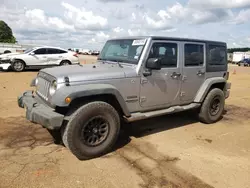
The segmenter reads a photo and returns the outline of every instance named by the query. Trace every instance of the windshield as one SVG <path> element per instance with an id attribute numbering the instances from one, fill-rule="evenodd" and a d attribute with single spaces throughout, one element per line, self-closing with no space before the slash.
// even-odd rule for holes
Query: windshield
<path id="1" fill-rule="evenodd" d="M 98 59 L 100 60 L 111 61 L 121 62 L 133 64 L 137 64 L 138 62 L 144 46 L 146 42 L 146 39 L 140 39 L 136 40 L 132 39 L 124 39 L 122 40 L 111 40 L 107 41 L 103 48 L 103 49 L 100 54 Z"/>
<path id="2" fill-rule="evenodd" d="M 23 52 L 26 54 L 32 51 L 34 48 L 30 48 L 26 50 Z"/>

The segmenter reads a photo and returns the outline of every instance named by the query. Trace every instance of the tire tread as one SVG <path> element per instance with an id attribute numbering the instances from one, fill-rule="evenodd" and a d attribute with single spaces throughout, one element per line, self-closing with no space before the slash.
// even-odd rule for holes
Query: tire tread
<path id="1" fill-rule="evenodd" d="M 97 101 L 95 102 L 91 102 L 84 105 L 80 107 L 72 114 L 70 119 L 68 123 L 62 132 L 62 139 L 64 144 L 77 158 L 81 160 L 86 160 L 95 157 L 99 156 L 107 152 L 111 149 L 115 142 L 119 134 L 120 126 L 120 120 L 119 116 L 117 112 L 110 104 L 101 101 Z M 112 142 L 109 146 L 109 147 L 105 149 L 105 150 L 98 154 L 93 156 L 89 156 L 85 154 L 81 151 L 73 144 L 73 140 L 74 136 L 73 134 L 74 124 L 80 119 L 84 112 L 95 109 L 97 108 L 102 108 L 111 110 L 111 112 L 110 114 L 115 121 L 116 125 L 118 126 L 118 130 L 116 133 Z"/>
<path id="2" fill-rule="evenodd" d="M 211 90 L 206 97 L 203 103 L 202 104 L 199 114 L 199 118 L 202 123 L 211 124 L 211 123 L 215 123 L 220 118 L 222 113 L 223 113 L 225 101 L 224 94 L 222 90 L 218 88 L 215 88 Z M 216 119 L 212 119 L 209 117 L 208 106 L 210 105 L 211 99 L 214 97 L 212 96 L 217 96 L 215 95 L 220 95 L 223 101 L 221 101 L 223 106 L 221 108 L 219 114 L 220 114 Z"/>

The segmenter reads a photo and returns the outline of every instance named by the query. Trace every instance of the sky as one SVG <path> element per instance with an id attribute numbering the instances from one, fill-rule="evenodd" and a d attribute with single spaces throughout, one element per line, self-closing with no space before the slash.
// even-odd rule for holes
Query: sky
<path id="1" fill-rule="evenodd" d="M 44 0 L 40 1 L 36 0 L 0 0 L 0 19 L 5 21 L 11 27 L 16 38 L 19 43 L 58 46 L 66 48 L 80 48 L 100 50 L 107 39 L 128 36 L 151 35 L 205 39 L 227 42 L 228 47 L 250 47 L 250 0 L 151 0 Z"/>

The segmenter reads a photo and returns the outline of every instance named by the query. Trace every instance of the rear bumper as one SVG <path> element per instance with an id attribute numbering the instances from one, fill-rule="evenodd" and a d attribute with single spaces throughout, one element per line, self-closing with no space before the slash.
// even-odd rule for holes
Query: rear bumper
<path id="1" fill-rule="evenodd" d="M 54 111 L 54 109 L 41 102 L 41 101 L 42 100 L 35 96 L 33 96 L 32 91 L 27 91 L 22 94 L 22 95 L 18 97 L 18 106 L 22 108 L 25 108 L 26 112 L 26 119 L 34 123 L 40 124 L 41 125 L 46 128 L 51 130 L 58 129 L 60 128 L 62 124 L 65 116 Z"/>

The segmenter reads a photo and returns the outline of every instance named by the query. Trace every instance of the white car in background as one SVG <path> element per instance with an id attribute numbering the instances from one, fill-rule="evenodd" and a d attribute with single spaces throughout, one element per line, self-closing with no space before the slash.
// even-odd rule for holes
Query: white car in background
<path id="1" fill-rule="evenodd" d="M 16 72 L 20 72 L 26 69 L 39 69 L 47 67 L 66 65 L 80 64 L 79 63 L 79 59 L 77 53 L 60 48 L 56 47 L 49 47 L 45 46 L 47 47 L 38 47 L 26 50 L 24 53 L 16 54 L 10 54 L 6 56 L 0 57 L 0 69 L 7 70 L 10 68 Z"/>

